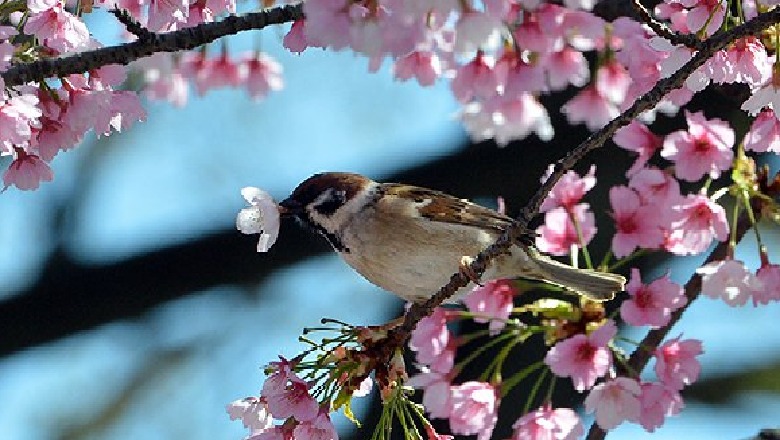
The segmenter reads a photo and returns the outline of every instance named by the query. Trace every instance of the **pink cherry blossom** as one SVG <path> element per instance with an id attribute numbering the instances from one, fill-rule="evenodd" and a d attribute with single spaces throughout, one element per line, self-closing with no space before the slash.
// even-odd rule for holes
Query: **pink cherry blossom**
<path id="1" fill-rule="evenodd" d="M 255 397 L 248 397 L 246 398 L 234 401 L 227 405 L 226 408 L 231 420 L 241 419 L 244 426 L 254 431 L 260 431 L 265 430 L 271 427 L 273 423 L 273 418 L 271 417 L 266 404 L 262 399 Z"/>
<path id="2" fill-rule="evenodd" d="M 579 203 L 586 193 L 592 189 L 596 183 L 595 172 L 596 168 L 593 164 L 587 174 L 582 177 L 573 170 L 567 171 L 555 185 L 545 199 L 540 208 L 540 212 L 546 212 L 558 207 L 563 207 L 567 209 L 572 209 Z"/>
<path id="3" fill-rule="evenodd" d="M 241 194 L 250 205 L 250 207 L 242 209 L 237 216 L 236 221 L 237 229 L 244 234 L 260 234 L 260 238 L 257 249 L 258 252 L 267 252 L 278 238 L 280 222 L 280 215 L 278 207 L 271 196 L 266 192 L 258 188 L 252 187 L 246 187 L 241 189 Z"/>
<path id="4" fill-rule="evenodd" d="M 600 384 L 593 388 L 585 400 L 585 410 L 589 413 L 595 412 L 596 423 L 604 430 L 609 430 L 614 428 L 625 421 L 635 422 L 639 420 L 641 408 L 639 399 L 641 392 L 641 387 L 636 380 L 624 377 L 618 377 Z"/>
<path id="5" fill-rule="evenodd" d="M 4 151 L 8 153 L 12 152 L 14 146 L 24 145 L 28 143 L 32 135 L 32 129 L 41 127 L 38 118 L 42 116 L 42 112 L 38 106 L 38 99 L 36 95 L 28 94 L 21 95 L 12 97 L 0 102 L 0 133 L 4 134 L 0 140 L 0 152 Z"/>
<path id="6" fill-rule="evenodd" d="M 564 48 L 563 50 L 551 53 L 543 60 L 543 64 L 547 78 L 547 82 L 551 90 L 556 91 L 565 89 L 568 85 L 572 85 L 576 87 L 581 87 L 588 83 L 590 76 L 590 72 L 588 68 L 587 61 L 582 52 L 568 48 Z"/>
<path id="7" fill-rule="evenodd" d="M 693 34 L 703 29 L 708 37 L 714 33 L 719 29 L 723 22 L 725 15 L 727 4 L 725 0 L 679 0 L 677 1 L 689 10 L 686 16 L 687 26 Z"/>
<path id="8" fill-rule="evenodd" d="M 773 110 L 777 118 L 780 118 L 780 72 L 773 68 L 772 74 L 768 81 L 762 86 L 756 90 L 752 90 L 752 95 L 741 105 L 741 109 L 748 112 L 752 116 L 754 116 L 763 109 L 766 108 Z"/>
<path id="9" fill-rule="evenodd" d="M 497 419 L 498 403 L 498 390 L 490 384 L 483 382 L 470 381 L 451 387 L 452 405 L 449 418 L 451 430 L 454 434 L 469 435 L 477 434 L 477 440 L 489 440 Z"/>
<path id="10" fill-rule="evenodd" d="M 537 229 L 536 246 L 543 252 L 561 256 L 568 255 L 571 251 L 573 246 L 587 245 L 596 234 L 595 216 L 587 203 L 581 203 L 574 206 L 571 216 L 564 207 L 555 208 L 545 213 L 545 223 Z M 572 220 L 572 216 L 576 219 L 582 232 L 582 236 L 584 243 L 580 243 L 576 228 Z"/>
<path id="11" fill-rule="evenodd" d="M 146 118 L 146 113 L 141 104 L 137 94 L 131 91 L 120 91 L 104 90 L 97 93 L 101 93 L 108 102 L 105 106 L 105 111 L 97 113 L 95 118 L 94 129 L 97 135 L 110 135 L 113 130 L 117 132 L 127 131 L 135 121 L 144 121 Z"/>
<path id="12" fill-rule="evenodd" d="M 562 28 L 565 8 L 554 7 L 548 3 L 542 3 L 536 11 L 524 13 L 522 23 L 514 29 L 513 35 L 516 41 L 521 41 L 524 48 L 533 52 L 546 53 L 550 53 L 559 51 L 563 49 L 565 43 Z"/>
<path id="13" fill-rule="evenodd" d="M 623 186 L 618 186 L 610 189 L 609 197 L 612 208 L 612 216 L 615 222 L 616 233 L 612 241 L 612 248 L 615 256 L 619 258 L 627 256 L 637 248 L 655 249 L 663 244 L 663 233 L 660 227 L 663 219 L 656 207 L 642 204 L 638 194 L 630 188 Z"/>
<path id="14" fill-rule="evenodd" d="M 22 190 L 34 190 L 38 188 L 41 181 L 53 181 L 53 173 L 48 164 L 39 158 L 39 156 L 25 152 L 22 148 L 15 147 L 15 158 L 11 163 L 3 175 L 4 190 L 13 185 Z"/>
<path id="15" fill-rule="evenodd" d="M 425 409 L 432 418 L 448 418 L 452 408 L 452 397 L 450 380 L 444 375 L 435 371 L 431 371 L 423 367 L 421 372 L 411 377 L 408 382 L 408 385 L 418 389 L 424 389 L 422 402 Z"/>
<path id="16" fill-rule="evenodd" d="M 672 206 L 676 216 L 671 225 L 671 235 L 665 246 L 668 251 L 680 255 L 697 254 L 707 249 L 710 245 L 713 239 L 724 241 L 728 238 L 729 228 L 724 208 L 703 194 L 691 194 L 682 199 L 679 204 Z"/>
<path id="17" fill-rule="evenodd" d="M 487 139 L 493 137 L 498 144 L 503 146 L 513 140 L 526 138 L 529 134 L 534 133 L 543 141 L 550 140 L 553 134 L 553 129 L 546 109 L 533 94 L 524 93 L 519 96 L 508 98 L 503 96 L 491 98 L 483 104 L 473 102 L 466 105 L 461 118 L 474 139 Z"/>
<path id="18" fill-rule="evenodd" d="M 458 69 L 456 75 L 451 82 L 451 86 L 454 96 L 462 103 L 466 103 L 475 98 L 487 98 L 496 95 L 499 82 L 499 80 L 488 59 L 482 52 L 478 52 L 472 61 L 463 65 Z"/>
<path id="19" fill-rule="evenodd" d="M 429 365 L 433 369 L 441 373 L 447 373 L 452 367 L 454 358 L 452 349 L 450 347 L 452 337 L 447 325 L 447 320 L 446 311 L 442 308 L 436 308 L 432 314 L 422 319 L 413 331 L 410 338 L 409 346 L 411 350 L 416 352 L 416 358 L 419 363 Z"/>
<path id="20" fill-rule="evenodd" d="M 558 343 L 549 350 L 545 358 L 545 362 L 554 374 L 560 377 L 571 377 L 575 388 L 579 391 L 583 391 L 592 387 L 598 378 L 603 376 L 612 364 L 612 354 L 607 344 L 617 334 L 617 328 L 612 320 L 606 323 L 588 335 L 579 334 Z"/>
<path id="21" fill-rule="evenodd" d="M 289 32 L 283 37 L 283 46 L 292 53 L 302 53 L 308 46 L 304 30 L 305 22 L 304 20 L 295 20 L 293 23 Z"/>
<path id="22" fill-rule="evenodd" d="M 323 409 L 320 409 L 315 418 L 311 420 L 303 421 L 294 428 L 293 432 L 294 438 L 302 440 L 338 440 L 338 436 L 335 427 L 330 419 L 328 411 Z"/>
<path id="23" fill-rule="evenodd" d="M 508 52 L 496 63 L 496 69 L 500 78 L 503 72 L 503 79 L 504 89 L 503 93 L 505 98 L 509 98 L 519 96 L 525 93 L 536 93 L 546 90 L 546 83 L 544 73 L 539 63 L 531 63 L 526 61 L 514 52 Z"/>
<path id="24" fill-rule="evenodd" d="M 714 82 L 721 83 L 728 83 L 741 82 L 746 83 L 752 87 L 757 87 L 767 82 L 771 76 L 772 64 L 765 48 L 759 39 L 753 36 L 739 39 L 725 50 L 717 52 L 715 56 L 708 61 L 707 66 Z"/>
<path id="25" fill-rule="evenodd" d="M 421 50 L 412 52 L 407 55 L 396 60 L 393 67 L 394 75 L 397 79 L 404 81 L 413 78 L 417 79 L 418 83 L 422 86 L 431 86 L 442 73 L 442 66 L 439 57 L 435 52 Z"/>
<path id="26" fill-rule="evenodd" d="M 513 425 L 514 432 L 510 440 L 578 440 L 584 433 L 584 428 L 578 416 L 572 409 L 566 408 L 553 408 L 549 405 L 545 405 L 520 417 Z"/>
<path id="27" fill-rule="evenodd" d="M 767 260 L 758 270 L 756 274 L 756 282 L 752 294 L 752 298 L 754 306 L 761 304 L 767 304 L 773 301 L 780 301 L 780 265 L 774 264 L 769 264 Z"/>
<path id="28" fill-rule="evenodd" d="M 89 32 L 84 22 L 79 18 L 65 10 L 65 2 L 61 0 L 28 0 L 28 6 L 30 14 L 24 26 L 24 33 L 37 37 L 44 45 L 61 53 L 74 51 L 86 48 L 90 40 Z"/>
<path id="29" fill-rule="evenodd" d="M 588 86 L 580 91 L 577 95 L 565 104 L 561 109 L 571 124 L 584 123 L 589 130 L 594 131 L 600 128 L 619 115 L 618 107 L 598 91 L 595 86 Z"/>
<path id="30" fill-rule="evenodd" d="M 763 110 L 758 115 L 753 122 L 744 139 L 744 147 L 746 151 L 765 152 L 769 151 L 780 155 L 780 121 L 772 110 Z"/>
<path id="31" fill-rule="evenodd" d="M 255 101 L 260 100 L 266 97 L 269 91 L 280 91 L 284 86 L 284 82 L 282 78 L 282 66 L 274 59 L 262 52 L 256 52 L 244 55 L 240 61 L 246 71 L 244 81 L 244 83 L 249 94 Z"/>
<path id="32" fill-rule="evenodd" d="M 488 14 L 477 11 L 463 11 L 455 27 L 456 35 L 454 46 L 454 50 L 459 53 L 467 53 L 475 51 L 481 48 L 500 32 L 503 25 L 500 21 Z"/>
<path id="33" fill-rule="evenodd" d="M 638 170 L 631 176 L 628 185 L 632 189 L 639 195 L 642 205 L 649 205 L 654 206 L 665 214 L 663 216 L 670 222 L 676 216 L 672 214 L 674 212 L 672 208 L 682 203 L 682 199 L 679 182 L 667 172 L 654 167 L 646 167 Z M 662 224 L 668 223 L 663 220 Z"/>
<path id="34" fill-rule="evenodd" d="M 631 278 L 625 289 L 630 294 L 631 298 L 623 302 L 620 309 L 621 316 L 626 323 L 635 326 L 642 326 L 647 325 L 655 327 L 660 327 L 665 325 L 669 322 L 672 312 L 685 305 L 687 301 L 682 286 L 671 281 L 668 274 L 653 281 L 649 284 L 642 284 L 639 269 L 633 268 L 631 272 Z"/>
<path id="35" fill-rule="evenodd" d="M 654 382 L 646 382 L 641 384 L 641 394 L 639 398 L 641 407 L 639 418 L 639 422 L 643 428 L 649 432 L 654 432 L 656 428 L 662 426 L 666 417 L 677 415 L 681 412 L 684 406 L 682 398 L 677 390 L 668 387 L 660 383 Z"/>
<path id="36" fill-rule="evenodd" d="M 189 0 L 151 0 L 149 5 L 147 26 L 151 31 L 158 32 L 167 32 L 174 31 L 183 27 L 188 22 L 189 6 Z"/>
<path id="37" fill-rule="evenodd" d="M 638 153 L 637 159 L 631 167 L 626 173 L 627 176 L 631 176 L 644 167 L 653 155 L 662 146 L 662 139 L 658 136 L 651 132 L 647 126 L 637 121 L 636 120 L 618 130 L 613 138 L 615 144 L 624 149 Z"/>
<path id="38" fill-rule="evenodd" d="M 295 440 L 293 432 L 294 427 L 291 425 L 284 424 L 286 425 L 275 425 L 269 429 L 253 433 L 249 436 L 244 439 L 246 440 Z"/>
<path id="39" fill-rule="evenodd" d="M 612 60 L 599 67 L 596 73 L 596 80 L 595 85 L 596 89 L 600 95 L 605 97 L 614 104 L 621 104 L 625 100 L 628 89 L 632 81 L 626 68 L 616 60 Z"/>
<path id="40" fill-rule="evenodd" d="M 315 399 L 309 393 L 309 385 L 290 370 L 290 365 L 285 359 L 280 362 L 271 364 L 277 366 L 278 370 L 266 379 L 261 392 L 261 397 L 266 400 L 268 410 L 276 419 L 286 419 L 293 416 L 299 422 L 312 421 L 318 414 L 318 405 Z"/>
<path id="41" fill-rule="evenodd" d="M 697 380 L 701 370 L 701 366 L 696 356 L 703 354 L 702 344 L 700 340 L 690 339 L 680 341 L 680 336 L 666 342 L 657 348 L 654 353 L 656 359 L 655 370 L 657 376 L 663 385 L 674 390 L 681 390 L 683 387 L 691 384 Z"/>
<path id="42" fill-rule="evenodd" d="M 468 310 L 476 315 L 473 320 L 478 323 L 485 323 L 490 322 L 489 327 L 491 334 L 496 334 L 505 326 L 513 307 L 514 296 L 518 293 L 509 280 L 492 280 L 481 286 L 475 287 L 469 295 L 464 298 L 463 303 L 467 306 Z"/>
<path id="43" fill-rule="evenodd" d="M 715 299 L 721 299 L 729 305 L 733 307 L 745 305 L 751 295 L 753 290 L 758 286 L 754 275 L 748 271 L 743 262 L 737 260 L 729 259 L 727 260 L 713 261 L 697 269 L 696 273 L 702 275 L 702 286 L 701 293 Z"/>
<path id="44" fill-rule="evenodd" d="M 348 2 L 344 0 L 316 0 L 304 2 L 304 11 L 306 18 L 303 29 L 307 45 L 319 47 L 330 47 L 338 51 L 348 46 L 350 42 L 350 30 L 351 21 L 348 11 Z"/>
<path id="45" fill-rule="evenodd" d="M 733 160 L 733 153 L 732 148 L 735 142 L 735 136 L 734 132 L 727 123 L 717 118 L 709 120 L 705 119 L 702 112 L 692 113 L 686 111 L 686 117 L 688 124 L 688 131 L 675 131 L 665 139 L 661 155 L 666 158 L 675 162 L 675 173 L 678 178 L 689 181 L 697 181 L 705 175 L 716 178 L 724 171 L 730 168 Z"/>

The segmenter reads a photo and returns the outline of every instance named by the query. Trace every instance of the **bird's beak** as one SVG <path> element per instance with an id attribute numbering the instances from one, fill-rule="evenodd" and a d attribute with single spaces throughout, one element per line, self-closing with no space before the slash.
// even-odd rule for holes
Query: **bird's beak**
<path id="1" fill-rule="evenodd" d="M 294 200 L 289 198 L 284 200 L 278 204 L 278 208 L 279 212 L 282 217 L 293 216 L 297 215 L 303 212 L 303 208 L 301 204 Z"/>

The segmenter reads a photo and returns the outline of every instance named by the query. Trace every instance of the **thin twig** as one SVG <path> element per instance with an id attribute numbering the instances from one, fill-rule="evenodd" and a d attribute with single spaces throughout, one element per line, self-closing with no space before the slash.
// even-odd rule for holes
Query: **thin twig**
<path id="1" fill-rule="evenodd" d="M 128 32 L 129 32 L 137 37 L 139 41 L 149 41 L 155 38 L 155 34 L 146 28 L 131 16 L 127 10 L 116 8 L 114 8 L 109 11 L 116 17 L 118 21 L 124 25 Z"/>
<path id="2" fill-rule="evenodd" d="M 16 64 L 1 74 L 7 88 L 33 81 L 40 82 L 47 78 L 58 77 L 81 73 L 111 64 L 126 65 L 135 60 L 160 52 L 173 52 L 192 49 L 211 42 L 228 35 L 233 35 L 243 31 L 261 29 L 270 25 L 290 22 L 304 18 L 302 4 L 282 6 L 258 12 L 241 15 L 231 15 L 217 22 L 207 23 L 167 33 L 158 34 L 154 33 L 152 39 L 136 41 L 115 46 L 100 48 L 60 58 L 44 59 L 28 63 Z"/>
<path id="3" fill-rule="evenodd" d="M 676 45 L 680 44 L 692 49 L 698 50 L 702 49 L 703 42 L 693 34 L 684 34 L 673 31 L 663 23 L 657 20 L 641 2 L 641 0 L 632 0 L 632 3 L 638 14 L 642 22 L 646 24 L 658 35 L 668 40 Z"/>

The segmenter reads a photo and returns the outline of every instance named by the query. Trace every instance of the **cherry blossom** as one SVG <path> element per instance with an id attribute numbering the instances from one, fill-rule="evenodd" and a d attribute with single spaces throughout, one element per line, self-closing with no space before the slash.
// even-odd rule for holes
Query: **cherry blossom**
<path id="1" fill-rule="evenodd" d="M 636 326 L 642 326 L 647 325 L 655 327 L 660 327 L 665 325 L 669 322 L 672 312 L 685 305 L 687 301 L 681 286 L 671 281 L 668 274 L 646 285 L 642 283 L 639 269 L 634 268 L 631 272 L 631 278 L 625 289 L 630 294 L 631 298 L 623 302 L 620 309 L 623 320 L 628 324 Z"/>
<path id="2" fill-rule="evenodd" d="M 449 379 L 443 374 L 433 371 L 423 367 L 421 372 L 411 377 L 408 382 L 409 386 L 424 390 L 422 402 L 426 410 L 432 418 L 448 418 L 452 408 L 452 394 L 450 390 L 451 386 Z"/>
<path id="3" fill-rule="evenodd" d="M 240 211 L 236 219 L 236 225 L 238 230 L 245 234 L 260 234 L 260 239 L 257 248 L 258 252 L 267 252 L 278 238 L 280 223 L 280 215 L 278 207 L 269 194 L 259 188 L 251 187 L 246 187 L 241 190 L 242 195 L 251 206 Z"/>
<path id="4" fill-rule="evenodd" d="M 769 151 L 780 155 L 780 121 L 772 110 L 762 110 L 758 115 L 753 122 L 744 139 L 744 147 L 746 151 L 765 152 Z"/>
<path id="5" fill-rule="evenodd" d="M 241 58 L 241 62 L 246 70 L 245 77 L 243 81 L 250 96 L 255 100 L 259 100 L 265 98 L 269 91 L 280 91 L 284 86 L 284 82 L 282 78 L 282 67 L 279 63 L 269 56 L 261 52 L 254 52 L 250 54 L 246 54 Z"/>
<path id="6" fill-rule="evenodd" d="M 754 306 L 762 304 L 767 304 L 773 301 L 780 301 L 780 265 L 774 264 L 770 264 L 766 261 L 758 270 L 756 274 L 756 282 L 752 294 L 752 298 Z"/>
<path id="7" fill-rule="evenodd" d="M 681 412 L 684 406 L 682 398 L 678 390 L 670 388 L 661 383 L 653 382 L 646 382 L 641 384 L 641 394 L 639 398 L 641 409 L 639 416 L 639 422 L 643 428 L 649 432 L 654 432 L 658 427 L 662 426 L 666 417 L 677 415 Z"/>
<path id="8" fill-rule="evenodd" d="M 302 422 L 295 427 L 293 431 L 294 438 L 310 440 L 338 440 L 338 436 L 335 427 L 330 419 L 328 410 L 320 409 L 315 418 L 311 420 L 307 420 Z"/>
<path id="9" fill-rule="evenodd" d="M 19 147 L 14 147 L 15 157 L 3 175 L 3 181 L 4 187 L 3 191 L 12 185 L 16 186 L 19 190 L 34 190 L 38 188 L 41 181 L 53 181 L 53 172 L 47 163 L 40 159 L 37 155 L 29 154 Z"/>
<path id="10" fill-rule="evenodd" d="M 612 364 L 612 354 L 607 344 L 617 334 L 617 329 L 613 321 L 607 321 L 606 323 L 588 335 L 579 334 L 558 343 L 549 350 L 545 358 L 545 362 L 554 374 L 560 377 L 572 377 L 575 389 L 583 391 L 592 387 L 598 378 L 604 375 Z"/>
<path id="11" fill-rule="evenodd" d="M 465 64 L 459 68 L 451 83 L 451 87 L 456 98 L 462 103 L 466 103 L 475 98 L 488 98 L 493 96 L 497 93 L 497 89 L 499 85 L 499 79 L 496 73 L 493 69 L 493 64 L 492 60 L 481 52 L 478 52 L 471 62 Z"/>
<path id="12" fill-rule="evenodd" d="M 589 86 L 581 90 L 581 91 L 561 108 L 562 112 L 566 115 L 569 122 L 573 124 L 580 123 L 584 123 L 588 129 L 594 131 L 602 127 L 619 115 L 619 111 L 618 107 L 603 95 L 599 91 L 595 86 Z"/>
<path id="13" fill-rule="evenodd" d="M 436 308 L 432 314 L 422 319 L 413 331 L 411 335 L 409 345 L 410 349 L 416 352 L 416 358 L 418 362 L 428 365 L 434 370 L 443 373 L 447 373 L 453 367 L 454 354 L 450 346 L 452 336 L 447 326 L 447 318 L 446 311 L 442 308 Z"/>
<path id="14" fill-rule="evenodd" d="M 431 86 L 442 73 L 442 64 L 437 54 L 430 51 L 414 51 L 407 55 L 398 59 L 395 63 L 393 67 L 394 74 L 397 79 L 404 81 L 413 78 L 417 79 L 418 83 L 422 86 Z"/>
<path id="15" fill-rule="evenodd" d="M 641 410 L 641 406 L 639 398 L 641 394 L 641 387 L 636 380 L 624 377 L 618 377 L 595 386 L 585 400 L 585 410 L 589 413 L 595 412 L 596 423 L 604 430 L 609 430 L 614 428 L 625 421 L 635 422 L 639 420 Z"/>
<path id="16" fill-rule="evenodd" d="M 638 247 L 651 249 L 660 247 L 663 242 L 663 233 L 660 227 L 663 217 L 659 214 L 663 211 L 658 210 L 655 206 L 642 204 L 638 194 L 630 188 L 623 186 L 618 186 L 610 189 L 609 197 L 612 208 L 612 216 L 615 222 L 616 233 L 612 241 L 612 250 L 617 258 L 626 257 Z"/>
<path id="17" fill-rule="evenodd" d="M 656 349 L 654 353 L 656 358 L 655 371 L 658 378 L 664 386 L 668 387 L 674 390 L 681 390 L 683 387 L 691 384 L 697 380 L 701 369 L 701 365 L 695 357 L 703 353 L 702 344 L 700 340 L 690 339 L 680 341 L 680 336 L 664 343 Z"/>
<path id="18" fill-rule="evenodd" d="M 772 64 L 764 46 L 756 37 L 750 36 L 736 41 L 725 50 L 718 51 L 707 63 L 709 74 L 716 83 L 728 83 L 741 82 L 746 83 L 752 87 L 757 87 L 769 80 L 772 70 Z"/>
<path id="19" fill-rule="evenodd" d="M 61 0 L 28 0 L 28 9 L 30 14 L 26 21 L 23 29 L 24 33 L 35 36 L 46 46 L 59 52 L 69 52 L 87 48 L 90 38 L 89 31 L 82 20 L 65 10 L 65 2 Z"/>
<path id="20" fill-rule="evenodd" d="M 729 305 L 733 307 L 745 305 L 755 288 L 761 286 L 756 282 L 755 275 L 748 271 L 743 262 L 731 259 L 726 260 L 713 261 L 697 269 L 696 273 L 702 275 L 702 293 L 705 295 L 715 299 L 721 299 Z"/>
<path id="21" fill-rule="evenodd" d="M 671 225 L 672 230 L 669 240 L 666 245 L 667 250 L 678 255 L 695 254 L 702 252 L 708 248 L 714 238 L 722 242 L 728 238 L 729 228 L 724 208 L 705 195 L 697 194 L 687 196 L 678 204 L 673 207 L 675 218 Z"/>
<path id="22" fill-rule="evenodd" d="M 595 216 L 587 203 L 581 203 L 574 206 L 570 215 L 564 207 L 559 207 L 546 212 L 544 224 L 537 229 L 536 246 L 543 252 L 561 256 L 569 254 L 573 246 L 587 245 L 596 234 Z M 581 230 L 584 243 L 580 243 L 576 228 L 573 222 L 572 217 L 576 220 Z"/>
<path id="23" fill-rule="evenodd" d="M 705 175 L 716 178 L 724 171 L 730 168 L 733 160 L 734 132 L 727 123 L 717 118 L 708 120 L 704 117 L 702 112 L 692 113 L 686 111 L 686 118 L 688 125 L 688 131 L 676 131 L 666 137 L 661 154 L 664 157 L 675 162 L 675 173 L 678 178 L 689 181 L 697 181 Z"/>
<path id="24" fill-rule="evenodd" d="M 578 416 L 572 409 L 566 408 L 553 408 L 549 405 L 545 405 L 520 417 L 513 425 L 513 434 L 510 440 L 540 440 L 544 439 L 555 440 L 578 440 L 584 433 L 584 428 Z"/>
<path id="25" fill-rule="evenodd" d="M 597 69 L 595 87 L 599 94 L 605 97 L 614 104 L 621 104 L 625 99 L 632 80 L 626 68 L 616 60 L 611 60 Z"/>
<path id="26" fill-rule="evenodd" d="M 637 121 L 632 122 L 618 130 L 613 138 L 615 144 L 624 149 L 638 153 L 637 159 L 631 167 L 626 173 L 627 177 L 635 174 L 647 164 L 647 162 L 662 145 L 662 139 L 658 136 L 651 132 L 647 126 Z"/>
<path id="27" fill-rule="evenodd" d="M 273 423 L 273 418 L 271 417 L 266 404 L 262 399 L 255 397 L 249 397 L 234 401 L 227 405 L 226 409 L 229 415 L 231 420 L 241 419 L 244 426 L 254 431 L 260 431 L 265 430 L 271 427 Z"/>
<path id="28" fill-rule="evenodd" d="M 19 96 L 7 97 L 4 101 L 0 102 L 0 132 L 4 133 L 0 141 L 0 151 L 11 152 L 14 146 L 27 144 L 30 140 L 34 128 L 39 128 L 40 124 L 38 119 L 43 114 L 38 106 L 38 99 L 36 95 L 28 94 L 23 94 Z"/>
<path id="29" fill-rule="evenodd" d="M 454 434 L 469 435 L 477 434 L 477 440 L 489 440 L 497 419 L 498 403 L 498 390 L 490 384 L 482 382 L 471 381 L 451 387 L 452 406 L 449 418 L 451 430 Z"/>
<path id="30" fill-rule="evenodd" d="M 463 302 L 467 306 L 468 310 L 476 315 L 473 320 L 478 323 L 489 323 L 490 334 L 496 334 L 503 329 L 512 310 L 514 297 L 518 293 L 509 280 L 492 280 L 481 286 L 475 287 L 469 295 L 464 298 Z"/>
<path id="31" fill-rule="evenodd" d="M 665 218 L 661 222 L 663 226 L 680 216 L 674 209 L 675 206 L 679 206 L 683 203 L 683 199 L 681 195 L 679 182 L 667 172 L 654 167 L 646 167 L 638 170 L 630 178 L 628 187 L 634 190 L 638 195 L 643 205 L 655 206 L 662 213 L 661 217 Z"/>
<path id="32" fill-rule="evenodd" d="M 573 170 L 567 171 L 555 185 L 545 199 L 540 208 L 540 212 L 546 212 L 558 207 L 563 207 L 570 210 L 581 201 L 585 194 L 595 186 L 596 182 L 595 172 L 596 168 L 593 164 L 587 174 L 582 177 Z"/>
<path id="33" fill-rule="evenodd" d="M 309 385 L 291 370 L 289 362 L 284 359 L 280 362 L 271 363 L 271 366 L 277 368 L 275 372 L 265 380 L 260 397 L 266 400 L 268 410 L 274 418 L 283 419 L 293 417 L 300 422 L 310 421 L 318 416 L 318 405 L 315 399 L 309 393 Z"/>

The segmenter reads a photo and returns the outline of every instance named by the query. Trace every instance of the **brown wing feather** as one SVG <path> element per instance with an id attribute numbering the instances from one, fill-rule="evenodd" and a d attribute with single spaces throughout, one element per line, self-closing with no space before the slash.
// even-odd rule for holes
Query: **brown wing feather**
<path id="1" fill-rule="evenodd" d="M 385 184 L 385 196 L 396 196 L 414 200 L 419 204 L 418 211 L 422 217 L 435 221 L 466 225 L 495 230 L 501 232 L 513 223 L 513 219 L 507 216 L 464 199 L 460 199 L 444 193 L 425 188 L 401 184 Z"/>

